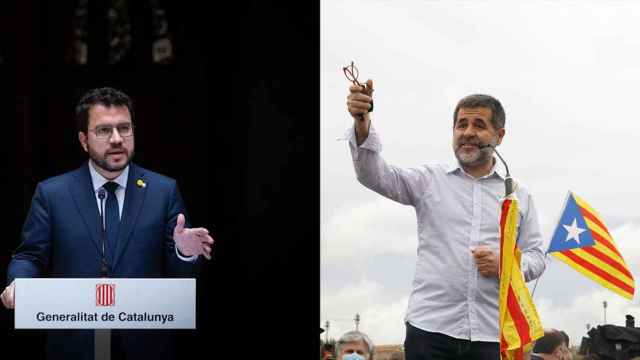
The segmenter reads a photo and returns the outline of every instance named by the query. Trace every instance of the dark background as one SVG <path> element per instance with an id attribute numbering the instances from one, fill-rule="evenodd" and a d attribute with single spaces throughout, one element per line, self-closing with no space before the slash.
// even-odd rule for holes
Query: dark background
<path id="1" fill-rule="evenodd" d="M 213 260 L 206 263 L 198 281 L 197 306 L 197 331 L 180 331 L 178 347 L 181 358 L 206 354 L 233 353 L 244 359 L 257 354 L 266 359 L 294 353 L 304 358 L 318 356 L 319 286 L 319 4 L 316 0 L 291 3 L 263 1 L 236 2 L 232 9 L 208 6 L 206 2 L 159 1 L 166 11 L 175 57 L 171 65 L 154 64 L 151 58 L 150 10 L 148 1 L 128 0 L 133 37 L 131 52 L 118 64 L 108 64 L 106 53 L 106 15 L 109 0 L 89 1 L 88 64 L 76 65 L 68 57 L 72 35 L 72 17 L 76 1 L 6 1 L 0 14 L 0 99 L 5 169 L 1 179 L 5 196 L 0 247 L 0 279 L 6 279 L 6 269 L 16 245 L 37 182 L 76 168 L 87 158 L 79 145 L 72 111 L 81 94 L 93 87 L 110 86 L 120 88 L 134 99 L 136 114 L 136 163 L 178 180 L 193 225 L 207 227 L 216 240 Z M 5 345 L 19 350 L 25 358 L 42 358 L 44 337 L 39 330 L 13 330 L 13 312 L 0 308 L 0 337 Z"/>

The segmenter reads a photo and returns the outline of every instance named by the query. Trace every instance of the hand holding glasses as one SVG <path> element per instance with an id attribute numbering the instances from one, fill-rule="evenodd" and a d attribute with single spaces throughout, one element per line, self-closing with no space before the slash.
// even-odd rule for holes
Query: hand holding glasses
<path id="1" fill-rule="evenodd" d="M 363 84 L 358 81 L 359 72 L 353 61 L 352 61 L 350 65 L 343 67 L 343 71 L 347 79 L 355 85 L 361 87 L 364 94 L 371 96 L 373 89 L 367 84 Z M 364 114 L 356 115 L 360 121 L 364 121 Z M 373 109 L 373 100 L 371 100 L 370 103 L 371 106 L 369 107 L 368 112 L 371 112 Z"/>

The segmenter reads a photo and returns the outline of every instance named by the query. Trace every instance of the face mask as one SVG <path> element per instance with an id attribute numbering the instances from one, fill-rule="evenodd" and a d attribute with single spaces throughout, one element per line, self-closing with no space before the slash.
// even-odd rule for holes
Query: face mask
<path id="1" fill-rule="evenodd" d="M 355 352 L 354 353 L 346 354 L 342 357 L 342 360 L 365 360 L 365 357 Z"/>

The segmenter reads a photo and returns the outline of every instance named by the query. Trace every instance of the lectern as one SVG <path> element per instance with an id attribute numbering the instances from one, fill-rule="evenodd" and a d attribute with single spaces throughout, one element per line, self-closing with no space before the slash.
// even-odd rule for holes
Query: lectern
<path id="1" fill-rule="evenodd" d="M 17 278 L 15 282 L 15 329 L 95 329 L 95 359 L 105 360 L 110 359 L 110 329 L 195 329 L 196 282 L 193 278 L 58 278 Z"/>

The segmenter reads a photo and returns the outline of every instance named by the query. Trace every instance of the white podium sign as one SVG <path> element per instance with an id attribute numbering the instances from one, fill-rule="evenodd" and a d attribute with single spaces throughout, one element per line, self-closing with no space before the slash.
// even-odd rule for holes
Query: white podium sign
<path id="1" fill-rule="evenodd" d="M 195 300 L 196 284 L 194 278 L 166 279 L 138 278 L 134 279 L 116 278 L 91 278 L 87 279 L 53 278 L 17 278 L 15 282 L 15 329 L 195 329 Z"/>

